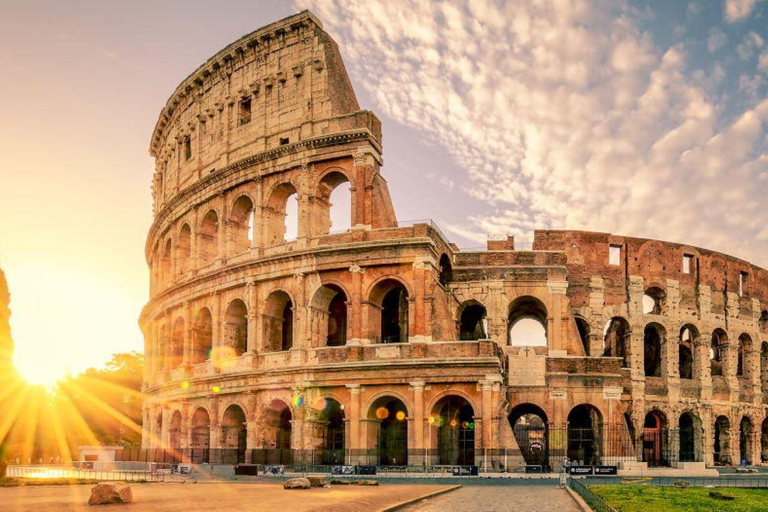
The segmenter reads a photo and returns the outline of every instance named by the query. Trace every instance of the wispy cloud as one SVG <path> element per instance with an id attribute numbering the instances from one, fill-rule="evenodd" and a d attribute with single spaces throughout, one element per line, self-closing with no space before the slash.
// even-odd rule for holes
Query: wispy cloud
<path id="1" fill-rule="evenodd" d="M 726 0 L 725 5 L 725 19 L 731 23 L 742 20 L 751 14 L 759 0 Z"/>
<path id="2" fill-rule="evenodd" d="M 488 212 L 469 217 L 465 226 L 453 226 L 450 231 L 510 233 L 528 239 L 533 228 L 568 227 L 683 241 L 734 253 L 768 264 L 764 248 L 768 238 L 762 204 L 768 182 L 766 135 L 768 100 L 726 117 L 717 98 L 711 97 L 688 69 L 688 54 L 683 45 L 660 49 L 636 23 L 631 5 L 612 2 L 538 2 L 517 4 L 482 1 L 412 2 L 406 10 L 400 5 L 358 1 L 300 0 L 319 14 L 326 26 L 340 41 L 356 80 L 375 100 L 374 108 L 436 140 L 466 169 L 467 177 L 453 177 L 454 183 L 473 183 L 464 192 L 487 203 Z"/>

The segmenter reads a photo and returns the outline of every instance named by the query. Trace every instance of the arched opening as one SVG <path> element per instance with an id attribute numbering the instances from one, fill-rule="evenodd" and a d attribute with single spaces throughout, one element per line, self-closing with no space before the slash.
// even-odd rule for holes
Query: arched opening
<path id="1" fill-rule="evenodd" d="M 211 263 L 218 255 L 218 247 L 219 225 L 218 215 L 214 210 L 210 210 L 205 215 L 201 223 L 198 235 L 198 260 L 201 266 Z"/>
<path id="2" fill-rule="evenodd" d="M 740 464 L 752 465 L 754 463 L 752 453 L 753 453 L 754 431 L 752 422 L 749 417 L 745 416 L 741 418 L 740 427 L 739 447 L 740 453 Z"/>
<path id="3" fill-rule="evenodd" d="M 232 245 L 232 254 L 238 254 L 246 251 L 252 246 L 253 234 L 253 212 L 254 208 L 253 203 L 248 196 L 240 196 L 234 203 L 227 228 L 230 232 L 230 238 Z"/>
<path id="4" fill-rule="evenodd" d="M 485 307 L 476 301 L 470 301 L 462 305 L 459 326 L 459 340 L 474 340 L 487 339 L 487 322 L 486 317 L 487 313 Z"/>
<path id="5" fill-rule="evenodd" d="M 248 350 L 248 315 L 247 308 L 244 302 L 238 298 L 229 303 L 225 313 L 224 334 L 224 345 L 228 350 L 224 356 L 235 357 L 240 356 Z"/>
<path id="6" fill-rule="evenodd" d="M 188 272 L 191 268 L 191 229 L 189 225 L 185 223 L 180 230 L 177 245 L 177 272 L 181 274 Z"/>
<path id="7" fill-rule="evenodd" d="M 336 400 L 329 398 L 319 398 L 315 404 L 315 408 L 318 413 L 318 420 L 322 428 L 322 443 L 323 448 L 322 459 L 322 463 L 326 465 L 331 465 L 344 464 L 345 460 L 345 428 L 344 411 L 342 405 Z"/>
<path id="8" fill-rule="evenodd" d="M 590 356 L 590 327 L 588 323 L 584 318 L 580 317 L 575 317 L 576 324 L 584 351 L 585 355 Z"/>
<path id="9" fill-rule="evenodd" d="M 171 337 L 171 346 L 170 355 L 171 359 L 170 364 L 170 368 L 176 368 L 181 365 L 183 359 L 185 322 L 183 317 L 179 317 L 175 320 Z"/>
<path id="10" fill-rule="evenodd" d="M 739 340 L 737 366 L 737 376 L 741 377 L 744 376 L 749 377 L 749 367 L 747 363 L 748 355 L 750 353 L 752 345 L 752 339 L 748 334 L 744 333 L 739 336 Z"/>
<path id="11" fill-rule="evenodd" d="M 508 320 L 508 325 L 509 345 L 516 346 L 547 346 L 547 334 L 546 330 L 547 322 L 547 310 L 543 303 L 534 297 L 518 297 L 510 306 L 510 310 Z"/>
<path id="12" fill-rule="evenodd" d="M 211 311 L 207 308 L 201 308 L 197 313 L 195 317 L 195 326 L 193 332 L 193 341 L 192 360 L 193 364 L 203 363 L 211 358 L 212 344 L 212 333 L 213 325 Z"/>
<path id="13" fill-rule="evenodd" d="M 604 332 L 604 357 L 618 357 L 622 358 L 622 367 L 629 368 L 629 356 L 627 348 L 629 346 L 630 328 L 628 321 L 620 317 L 613 317 L 606 325 Z"/>
<path id="14" fill-rule="evenodd" d="M 601 456 L 602 428 L 602 417 L 598 409 L 588 404 L 582 404 L 573 408 L 568 415 L 568 458 L 577 465 L 599 465 Z"/>
<path id="15" fill-rule="evenodd" d="M 174 411 L 171 418 L 169 433 L 169 447 L 172 451 L 173 460 L 177 462 L 181 460 L 181 429 L 182 417 L 180 411 Z"/>
<path id="16" fill-rule="evenodd" d="M 349 180 L 342 172 L 332 171 L 324 176 L 320 183 L 316 194 L 315 203 L 318 210 L 315 217 L 319 223 L 319 235 L 326 234 L 332 231 L 337 232 L 351 229 L 352 208 L 351 187 Z"/>
<path id="17" fill-rule="evenodd" d="M 378 333 L 382 343 L 403 343 L 408 341 L 409 331 L 409 298 L 408 293 L 404 285 L 395 279 L 385 279 L 377 284 L 372 291 L 370 301 L 372 308 L 372 313 L 373 331 Z"/>
<path id="18" fill-rule="evenodd" d="M 222 464 L 237 464 L 245 462 L 247 435 L 246 417 L 242 408 L 237 405 L 231 404 L 225 411 L 222 419 L 221 432 Z"/>
<path id="19" fill-rule="evenodd" d="M 761 462 L 765 463 L 768 462 L 768 418 L 765 418 L 762 423 L 761 428 Z"/>
<path id="20" fill-rule="evenodd" d="M 210 437 L 210 419 L 207 411 L 202 408 L 198 408 L 193 415 L 191 425 L 191 437 L 190 441 L 191 455 L 191 459 L 192 463 L 205 463 L 209 462 Z"/>
<path id="21" fill-rule="evenodd" d="M 693 326 L 685 325 L 680 332 L 678 360 L 679 377 L 682 379 L 693 379 L 696 371 L 695 355 L 695 348 L 698 338 L 698 333 Z"/>
<path id="22" fill-rule="evenodd" d="M 696 462 L 701 460 L 701 449 L 703 434 L 700 420 L 690 412 L 686 412 L 681 415 L 679 421 L 679 462 Z"/>
<path id="23" fill-rule="evenodd" d="M 265 242 L 268 246 L 280 244 L 297 238 L 298 234 L 298 196 L 295 187 L 289 183 L 283 183 L 274 189 L 267 203 L 267 206 L 264 211 L 265 223 L 265 233 L 266 237 Z"/>
<path id="24" fill-rule="evenodd" d="M 376 429 L 372 436 L 376 441 L 376 445 L 378 452 L 378 464 L 385 466 L 403 466 L 408 464 L 408 427 L 407 410 L 403 402 L 395 397 L 386 396 L 378 398 L 371 406 L 368 416 L 371 427 Z"/>
<path id="25" fill-rule="evenodd" d="M 514 407 L 509 414 L 508 419 L 513 431 L 514 436 L 523 457 L 527 465 L 539 465 L 545 469 L 549 467 L 548 454 L 548 422 L 546 414 L 540 407 L 532 404 L 521 404 Z"/>
<path id="26" fill-rule="evenodd" d="M 710 349 L 710 354 L 711 376 L 723 376 L 724 356 L 727 351 L 727 345 L 728 341 L 726 333 L 721 329 L 716 329 L 712 335 Z"/>
<path id="27" fill-rule="evenodd" d="M 761 345 L 760 360 L 760 364 L 761 386 L 763 393 L 768 393 L 768 342 L 764 341 Z"/>
<path id="28" fill-rule="evenodd" d="M 267 463 L 290 464 L 292 460 L 291 452 L 292 442 L 292 414 L 288 405 L 281 400 L 273 400 L 266 409 L 264 422 L 263 441 L 264 445 L 268 448 L 267 455 Z"/>
<path id="29" fill-rule="evenodd" d="M 265 303 L 265 319 L 264 323 L 266 331 L 265 339 L 267 344 L 266 351 L 284 351 L 293 348 L 293 304 L 291 299 L 286 292 L 279 290 L 269 294 Z"/>
<path id="30" fill-rule="evenodd" d="M 642 447 L 642 455 L 643 461 L 647 463 L 649 467 L 660 467 L 669 465 L 669 459 L 667 449 L 667 421 L 665 416 L 662 412 L 654 410 L 650 412 L 646 415 L 644 423 Z"/>
<path id="31" fill-rule="evenodd" d="M 662 349 L 665 335 L 664 328 L 657 324 L 650 324 L 646 326 L 644 333 L 644 369 L 646 377 L 660 377 L 663 375 L 662 366 Z"/>
<path id="32" fill-rule="evenodd" d="M 763 310 L 759 319 L 758 324 L 761 334 L 768 335 L 768 310 Z"/>
<path id="33" fill-rule="evenodd" d="M 154 443 L 155 447 L 160 448 L 162 447 L 161 443 L 163 438 L 163 415 L 162 411 L 159 411 L 156 416 L 155 435 Z"/>
<path id="34" fill-rule="evenodd" d="M 441 256 L 439 262 L 439 281 L 442 286 L 446 286 L 450 282 L 453 280 L 453 273 L 451 261 L 447 254 L 443 253 Z"/>
<path id="35" fill-rule="evenodd" d="M 642 300 L 643 314 L 651 314 L 658 315 L 663 314 L 666 301 L 666 293 L 660 287 L 650 287 L 645 293 Z"/>
<path id="36" fill-rule="evenodd" d="M 730 447 L 730 422 L 726 416 L 718 416 L 715 421 L 714 430 L 713 460 L 716 465 L 727 465 L 731 464 Z"/>
<path id="37" fill-rule="evenodd" d="M 475 465 L 475 431 L 474 412 L 472 407 L 466 399 L 460 396 L 450 395 L 440 399 L 435 405 L 428 420 L 432 433 L 432 448 L 436 449 L 437 465 Z"/>
<path id="38" fill-rule="evenodd" d="M 315 294 L 312 301 L 312 332 L 318 336 L 313 345 L 318 346 L 342 346 L 346 344 L 347 336 L 347 297 L 345 293 L 339 286 L 328 284 L 320 287 Z"/>
<path id="39" fill-rule="evenodd" d="M 166 241 L 161 264 L 161 273 L 163 284 L 166 286 L 170 285 L 173 281 L 173 278 L 171 270 L 171 261 L 172 243 L 170 238 Z"/>

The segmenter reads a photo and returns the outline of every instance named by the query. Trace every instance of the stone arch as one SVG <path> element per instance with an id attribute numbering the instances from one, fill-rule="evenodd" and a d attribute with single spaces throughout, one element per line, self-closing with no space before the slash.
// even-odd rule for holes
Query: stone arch
<path id="1" fill-rule="evenodd" d="M 179 274 L 183 274 L 189 271 L 192 267 L 191 262 L 191 247 L 192 233 L 190 225 L 185 222 L 180 229 L 176 246 L 176 252 L 177 270 Z"/>
<path id="2" fill-rule="evenodd" d="M 431 441 L 430 448 L 433 452 L 432 462 L 441 465 L 474 465 L 475 460 L 475 411 L 471 403 L 462 395 L 449 392 L 438 399 L 430 409 L 430 414 L 428 420 Z"/>
<path id="3" fill-rule="evenodd" d="M 718 328 L 713 331 L 710 346 L 710 356 L 711 376 L 722 376 L 724 373 L 724 368 L 726 361 L 728 341 L 728 337 L 725 331 L 722 328 Z"/>
<path id="4" fill-rule="evenodd" d="M 204 216 L 200 224 L 198 232 L 198 260 L 201 266 L 207 265 L 215 260 L 218 256 L 219 219 L 218 215 L 215 210 L 211 209 Z"/>
<path id="5" fill-rule="evenodd" d="M 487 339 L 487 311 L 484 305 L 475 300 L 468 300 L 460 305 L 458 311 L 459 336 L 459 340 L 472 340 Z"/>
<path id="6" fill-rule="evenodd" d="M 590 356 L 590 334 L 591 328 L 589 322 L 584 318 L 580 316 L 574 316 L 574 318 L 585 355 Z"/>
<path id="7" fill-rule="evenodd" d="M 681 462 L 698 462 L 702 461 L 703 455 L 703 445 L 704 433 L 701 419 L 693 411 L 687 410 L 682 413 L 678 420 L 678 433 L 679 439 L 678 460 Z"/>
<path id="8" fill-rule="evenodd" d="M 342 287 L 335 283 L 325 283 L 318 287 L 312 297 L 311 304 L 311 317 L 310 321 L 312 326 L 313 346 L 342 346 L 346 344 L 348 331 L 348 295 Z"/>
<path id="9" fill-rule="evenodd" d="M 743 333 L 739 336 L 738 343 L 737 366 L 736 375 L 742 377 L 748 377 L 751 372 L 748 362 L 749 356 L 752 349 L 752 339 L 747 333 Z"/>
<path id="10" fill-rule="evenodd" d="M 346 173 L 337 167 L 326 171 L 319 180 L 314 197 L 315 209 L 313 222 L 317 223 L 313 234 L 319 235 L 326 234 L 332 231 L 349 230 L 352 225 L 352 197 L 351 192 L 352 184 Z M 346 207 L 336 206 L 340 213 L 346 213 L 346 221 L 343 222 L 341 216 L 337 215 L 333 204 L 338 202 L 337 196 L 342 198 L 347 202 Z M 334 219 L 338 224 L 334 226 Z"/>
<path id="11" fill-rule="evenodd" d="M 230 404 L 223 412 L 221 422 L 221 439 L 220 443 L 222 450 L 221 462 L 224 464 L 233 464 L 244 463 L 245 459 L 247 442 L 247 433 L 246 414 L 243 408 L 238 404 Z"/>
<path id="12" fill-rule="evenodd" d="M 764 335 L 764 337 L 768 337 L 768 310 L 762 310 L 761 314 L 758 321 L 758 325 L 760 333 Z"/>
<path id="13" fill-rule="evenodd" d="M 206 408 L 201 406 L 195 409 L 191 419 L 190 436 L 191 459 L 193 463 L 205 463 L 209 462 L 210 450 L 210 417 L 209 412 Z"/>
<path id="14" fill-rule="evenodd" d="M 404 401 L 389 393 L 380 396 L 372 402 L 367 414 L 368 420 L 368 430 L 369 448 L 375 448 L 378 453 L 378 464 L 384 466 L 400 466 L 408 464 L 408 421 L 409 415 Z M 375 441 L 375 445 L 370 447 L 371 441 Z"/>
<path id="15" fill-rule="evenodd" d="M 591 404 L 583 403 L 572 408 L 567 417 L 568 433 L 568 444 L 567 455 L 570 460 L 583 465 L 592 465 L 599 464 L 601 459 L 603 420 L 603 416 L 599 408 Z"/>
<path id="16" fill-rule="evenodd" d="M 264 303 L 264 307 L 265 351 L 271 352 L 288 350 L 293 347 L 294 327 L 294 315 L 293 313 L 294 303 L 289 294 L 283 290 L 274 290 L 267 297 Z"/>
<path id="17" fill-rule="evenodd" d="M 727 465 L 731 464 L 730 442 L 730 421 L 728 417 L 724 415 L 720 415 L 715 418 L 713 425 L 713 460 L 716 465 Z"/>
<path id="18" fill-rule="evenodd" d="M 665 364 L 667 347 L 666 340 L 666 329 L 660 324 L 653 322 L 646 325 L 644 332 L 644 375 L 647 377 L 666 377 Z"/>
<path id="19" fill-rule="evenodd" d="M 699 375 L 699 362 L 697 356 L 696 346 L 700 343 L 698 329 L 691 324 L 685 324 L 680 330 L 678 352 L 678 370 L 680 379 L 693 379 L 695 375 Z"/>
<path id="20" fill-rule="evenodd" d="M 192 364 L 202 363 L 210 359 L 213 346 L 212 342 L 213 322 L 211 311 L 206 307 L 201 307 L 195 315 L 195 321 L 193 330 L 192 355 Z"/>
<path id="21" fill-rule="evenodd" d="M 622 367 L 629 368 L 629 342 L 631 334 L 631 328 L 629 322 L 625 319 L 621 317 L 612 317 L 606 324 L 603 335 L 604 339 L 604 348 L 603 357 L 620 357 L 622 360 Z"/>
<path id="22" fill-rule="evenodd" d="M 263 213 L 264 217 L 264 225 L 265 245 L 270 246 L 277 245 L 288 241 L 293 229 L 298 233 L 298 220 L 290 219 L 288 213 L 288 201 L 298 197 L 296 186 L 289 182 L 282 182 L 272 188 L 270 193 Z M 287 226 L 289 221 L 292 226 Z"/>
<path id="23" fill-rule="evenodd" d="M 387 277 L 377 281 L 371 288 L 369 294 L 370 328 L 373 338 L 378 339 L 383 343 L 403 343 L 409 340 L 410 315 L 410 297 L 412 296 L 404 282 L 395 278 Z"/>
<path id="24" fill-rule="evenodd" d="M 439 283 L 443 286 L 447 286 L 447 284 L 453 280 L 453 270 L 451 260 L 449 256 L 445 253 L 440 255 L 439 264 L 439 270 L 438 279 Z"/>
<path id="25" fill-rule="evenodd" d="M 249 196 L 244 194 L 240 196 L 233 202 L 227 227 L 229 238 L 231 242 L 231 248 L 232 254 L 238 254 L 247 251 L 253 244 L 254 214 L 254 204 L 252 200 Z"/>
<path id="26" fill-rule="evenodd" d="M 238 298 L 231 301 L 226 308 L 224 323 L 223 349 L 227 352 L 221 356 L 225 357 L 236 357 L 245 353 L 248 349 L 248 310 L 244 301 Z"/>
<path id="27" fill-rule="evenodd" d="M 531 465 L 539 465 L 545 468 L 549 467 L 549 425 L 547 413 L 540 407 L 531 403 L 523 403 L 517 405 L 510 410 L 507 417 L 514 436 L 526 464 Z"/>
<path id="28" fill-rule="evenodd" d="M 508 344 L 515 346 L 547 346 L 547 324 L 548 314 L 547 309 L 543 302 L 534 296 L 521 296 L 512 301 L 509 307 L 508 320 Z"/>
<path id="29" fill-rule="evenodd" d="M 666 292 L 659 286 L 650 286 L 645 292 L 642 300 L 643 314 L 664 315 L 666 310 Z"/>

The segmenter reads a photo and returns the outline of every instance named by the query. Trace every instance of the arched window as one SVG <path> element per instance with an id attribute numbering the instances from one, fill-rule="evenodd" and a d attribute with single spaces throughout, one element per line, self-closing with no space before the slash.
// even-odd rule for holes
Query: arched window
<path id="1" fill-rule="evenodd" d="M 210 437 L 210 420 L 208 412 L 202 408 L 198 408 L 194 413 L 192 418 L 190 443 L 191 453 L 191 461 L 194 463 L 205 463 L 209 462 Z"/>
<path id="2" fill-rule="evenodd" d="M 204 217 L 200 226 L 198 250 L 199 261 L 201 265 L 206 265 L 215 260 L 218 255 L 218 247 L 219 225 L 218 216 L 214 210 L 210 210 Z"/>
<path id="3" fill-rule="evenodd" d="M 760 369 L 762 392 L 764 393 L 768 392 L 768 342 L 764 341 L 761 345 L 760 362 Z"/>
<path id="4" fill-rule="evenodd" d="M 651 314 L 658 315 L 663 314 L 666 301 L 666 293 L 660 287 L 650 287 L 644 294 L 642 303 L 643 307 L 643 314 Z"/>
<path id="5" fill-rule="evenodd" d="M 716 329 L 712 335 L 710 347 L 711 376 L 723 376 L 724 357 L 723 357 L 727 350 L 728 340 L 725 331 L 721 329 Z"/>
<path id="6" fill-rule="evenodd" d="M 181 461 L 181 426 L 182 420 L 181 413 L 177 410 L 172 414 L 169 432 L 170 436 L 169 442 L 170 448 L 173 452 L 172 454 L 174 461 Z"/>
<path id="7" fill-rule="evenodd" d="M 584 318 L 580 317 L 575 317 L 575 320 L 580 339 L 584 350 L 585 355 L 590 356 L 590 327 L 588 322 Z"/>
<path id="8" fill-rule="evenodd" d="M 265 305 L 266 321 L 265 320 L 266 333 L 267 351 L 282 351 L 289 350 L 293 345 L 293 302 L 285 291 L 273 291 L 267 298 Z"/>
<path id="9" fill-rule="evenodd" d="M 175 368 L 182 364 L 184 347 L 184 337 L 185 323 L 183 317 L 178 317 L 174 323 L 171 341 L 171 368 Z"/>
<path id="10" fill-rule="evenodd" d="M 248 350 L 248 316 L 247 308 L 244 302 L 238 298 L 229 303 L 225 313 L 224 338 L 224 346 L 229 348 L 229 356 L 240 356 Z"/>
<path id="11" fill-rule="evenodd" d="M 172 245 L 170 237 L 166 242 L 161 263 L 161 272 L 162 280 L 165 286 L 171 285 L 173 278 L 171 274 L 171 257 Z"/>
<path id="12" fill-rule="evenodd" d="M 752 341 L 750 336 L 744 333 L 739 338 L 737 369 L 737 376 L 748 376 L 749 371 L 747 361 L 749 352 L 751 351 Z"/>
<path id="13" fill-rule="evenodd" d="M 313 319 L 313 333 L 317 334 L 318 338 L 314 340 L 314 345 L 341 346 L 346 345 L 347 335 L 347 296 L 341 288 L 332 284 L 321 286 L 315 294 L 312 301 Z"/>
<path id="14" fill-rule="evenodd" d="M 288 182 L 275 187 L 268 201 L 267 206 L 264 212 L 265 222 L 266 244 L 271 246 L 283 243 L 297 238 L 298 234 L 298 211 L 297 192 L 294 186 Z"/>
<path id="15" fill-rule="evenodd" d="M 439 261 L 440 272 L 439 275 L 439 281 L 441 285 L 445 286 L 453 280 L 453 274 L 452 265 L 450 259 L 447 254 L 442 254 Z"/>
<path id="16" fill-rule="evenodd" d="M 197 312 L 195 319 L 195 324 L 193 334 L 193 343 L 192 360 L 193 364 L 203 363 L 210 358 L 212 347 L 212 316 L 209 309 L 203 308 Z"/>
<path id="17" fill-rule="evenodd" d="M 660 377 L 664 374 L 662 364 L 663 356 L 662 351 L 664 342 L 665 332 L 663 327 L 657 324 L 650 324 L 645 328 L 644 337 L 644 368 L 646 377 Z"/>
<path id="18" fill-rule="evenodd" d="M 177 271 L 179 274 L 183 274 L 191 269 L 191 229 L 189 225 L 185 223 L 180 230 L 177 245 Z"/>
<path id="19" fill-rule="evenodd" d="M 486 307 L 475 301 L 470 301 L 462 305 L 459 326 L 459 340 L 474 340 L 487 339 L 487 332 Z"/>
<path id="20" fill-rule="evenodd" d="M 740 435 L 739 439 L 740 457 L 739 463 L 746 462 L 747 466 L 753 464 L 753 460 L 754 428 L 751 419 L 745 415 L 741 420 L 740 425 Z"/>
<path id="21" fill-rule="evenodd" d="M 508 321 L 509 331 L 509 344 L 513 346 L 547 346 L 547 334 L 546 330 L 547 320 L 547 311 L 542 302 L 533 297 L 520 297 L 511 303 Z"/>
<path id="22" fill-rule="evenodd" d="M 697 331 L 691 326 L 684 326 L 680 332 L 678 360 L 679 376 L 682 379 L 693 379 L 695 371 L 695 344 L 698 337 Z"/>
<path id="23" fill-rule="evenodd" d="M 313 234 L 322 235 L 332 231 L 337 232 L 351 229 L 352 207 L 351 188 L 349 180 L 342 172 L 332 171 L 324 176 L 320 182 L 316 195 L 316 218 L 318 232 Z"/>
<path id="24" fill-rule="evenodd" d="M 373 307 L 372 311 L 373 333 L 378 332 L 382 343 L 403 343 L 408 341 L 409 332 L 409 302 L 408 293 L 404 285 L 395 279 L 385 279 L 377 284 L 371 292 L 370 302 Z"/>
<path id="25" fill-rule="evenodd" d="M 226 229 L 231 230 L 232 250 L 232 254 L 238 254 L 246 251 L 251 247 L 253 238 L 253 203 L 248 196 L 241 196 L 235 202 L 233 206 L 229 224 Z"/>
<path id="26" fill-rule="evenodd" d="M 628 321 L 620 317 L 615 317 L 606 323 L 604 331 L 604 348 L 603 357 L 622 357 L 622 367 L 626 368 L 629 367 L 629 354 L 627 348 L 629 343 L 630 331 L 630 327 Z"/>
<path id="27" fill-rule="evenodd" d="M 266 417 L 264 423 L 266 428 L 263 433 L 267 447 L 282 450 L 290 450 L 292 443 L 292 414 L 290 409 L 286 403 L 281 400 L 273 400 L 269 405 L 265 413 Z"/>
<path id="28" fill-rule="evenodd" d="M 226 408 L 223 416 L 221 425 L 222 435 L 221 439 L 222 457 L 221 464 L 237 464 L 245 462 L 247 436 L 246 417 L 241 407 L 233 404 Z"/>

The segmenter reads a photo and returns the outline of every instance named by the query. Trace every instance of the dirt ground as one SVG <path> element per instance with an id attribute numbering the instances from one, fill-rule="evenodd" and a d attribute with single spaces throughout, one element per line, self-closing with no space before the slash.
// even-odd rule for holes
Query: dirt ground
<path id="1" fill-rule="evenodd" d="M 87 502 L 90 495 L 90 485 L 71 485 L 0 488 L 0 510 L 8 512 L 34 511 L 41 512 L 79 511 L 83 510 L 98 511 L 182 511 L 186 512 L 224 510 L 229 511 L 257 511 L 302 512 L 319 511 L 350 512 L 355 511 L 374 512 L 449 487 L 444 485 L 410 485 L 386 484 L 374 487 L 344 486 L 333 486 L 329 489 L 317 488 L 306 490 L 284 490 L 281 484 L 261 483 L 160 483 L 156 484 L 132 484 L 134 503 L 128 504 L 88 507 Z"/>

